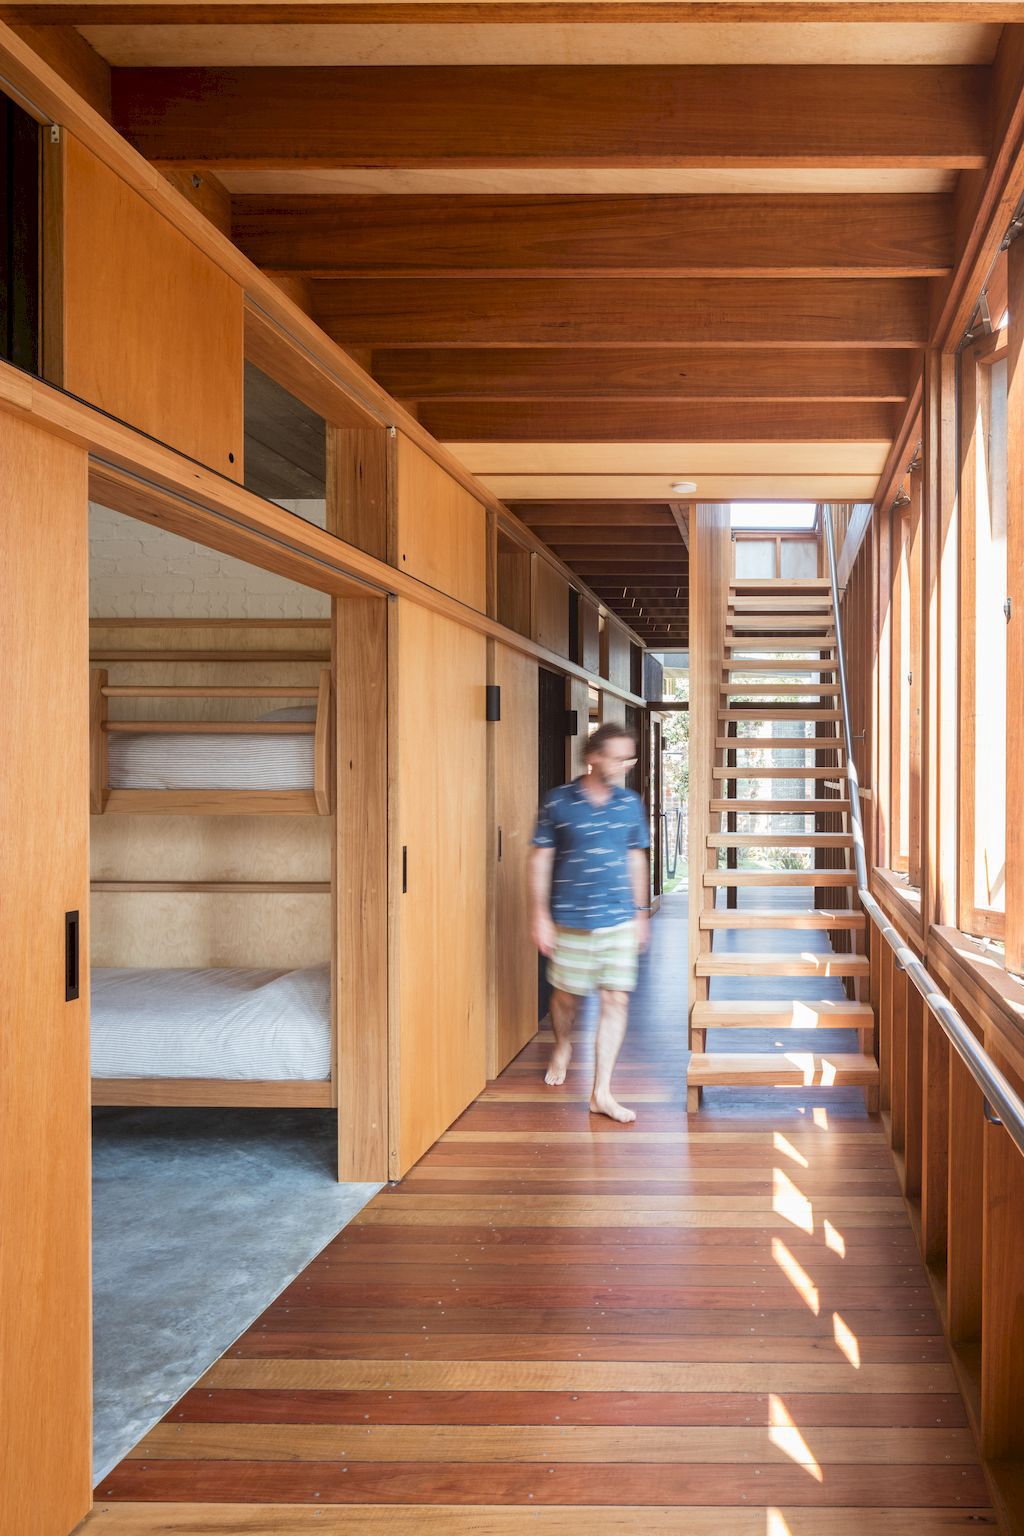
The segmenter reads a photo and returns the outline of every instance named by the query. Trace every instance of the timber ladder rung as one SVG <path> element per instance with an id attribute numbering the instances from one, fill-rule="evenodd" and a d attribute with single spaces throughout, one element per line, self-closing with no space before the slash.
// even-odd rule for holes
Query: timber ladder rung
<path id="1" fill-rule="evenodd" d="M 705 1087 L 863 1088 L 869 1111 L 877 1110 L 878 1070 L 873 1053 L 874 1015 L 865 995 L 869 979 L 865 916 L 854 906 L 856 889 L 833 609 L 829 581 L 814 578 L 801 580 L 734 580 L 729 591 L 711 791 L 703 876 L 689 898 L 698 905 L 699 948 L 693 960 L 697 994 L 690 1020 L 691 1055 L 687 1075 L 687 1110 L 697 1111 Z M 707 1044 L 708 1030 L 726 1032 Z M 828 898 L 815 908 L 815 891 Z M 844 1031 L 824 1040 L 821 1031 Z M 765 1037 L 783 1031 L 781 1043 Z"/>

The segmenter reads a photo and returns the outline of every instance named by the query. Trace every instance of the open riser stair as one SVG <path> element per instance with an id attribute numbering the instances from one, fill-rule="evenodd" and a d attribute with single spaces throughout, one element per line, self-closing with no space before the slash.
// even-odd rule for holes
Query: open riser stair
<path id="1" fill-rule="evenodd" d="M 710 834 L 706 837 L 703 888 L 690 894 L 701 906 L 695 970 L 697 1000 L 691 1013 L 688 1109 L 695 1112 L 707 1087 L 861 1087 L 870 1111 L 877 1109 L 878 1070 L 872 1049 L 874 1019 L 866 994 L 869 978 L 864 916 L 858 909 L 832 594 L 828 582 L 733 581 L 729 592 L 710 805 Z M 765 1031 L 785 1033 L 772 1051 L 765 1049 Z"/>

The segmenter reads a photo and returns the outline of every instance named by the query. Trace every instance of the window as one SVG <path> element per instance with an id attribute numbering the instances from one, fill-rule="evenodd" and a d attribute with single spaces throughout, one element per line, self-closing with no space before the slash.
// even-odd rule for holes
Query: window
<path id="1" fill-rule="evenodd" d="M 41 281 L 40 200 L 41 196 L 39 124 L 9 98 L 0 95 L 0 357 L 33 374 L 40 371 L 40 298 Z"/>
<path id="2" fill-rule="evenodd" d="M 244 379 L 244 481 L 246 488 L 324 527 L 326 519 L 327 429 L 324 419 L 251 362 L 246 361 Z"/>
<path id="3" fill-rule="evenodd" d="M 1005 921 L 1007 644 L 1005 604 L 1007 593 L 1007 363 L 1005 337 L 996 333 L 966 349 L 961 358 L 961 607 L 961 722 L 959 926 L 968 932 L 1002 939 Z"/>
<path id="4" fill-rule="evenodd" d="M 915 469 L 908 480 L 909 500 L 890 512 L 890 561 L 891 709 L 890 828 L 889 867 L 906 876 L 911 887 L 921 884 L 921 736 L 922 659 L 921 634 L 922 590 L 921 473 Z"/>

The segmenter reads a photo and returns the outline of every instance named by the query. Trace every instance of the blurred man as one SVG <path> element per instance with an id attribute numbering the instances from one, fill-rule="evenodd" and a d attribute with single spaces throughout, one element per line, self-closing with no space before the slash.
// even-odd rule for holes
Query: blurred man
<path id="1" fill-rule="evenodd" d="M 589 1109 L 620 1122 L 632 1122 L 637 1116 L 612 1096 L 612 1073 L 627 1029 L 629 994 L 636 988 L 638 956 L 649 944 L 649 834 L 645 807 L 639 795 L 623 786 L 626 773 L 637 762 L 637 739 L 626 727 L 608 722 L 591 734 L 585 749 L 585 771 L 581 777 L 548 793 L 540 807 L 530 860 L 531 935 L 541 953 L 548 957 L 547 976 L 553 990 L 550 1007 L 555 1043 L 545 1077 L 546 1084 L 563 1084 L 572 1055 L 571 1037 L 579 1000 L 597 990 L 600 995 L 594 1082 Z"/>

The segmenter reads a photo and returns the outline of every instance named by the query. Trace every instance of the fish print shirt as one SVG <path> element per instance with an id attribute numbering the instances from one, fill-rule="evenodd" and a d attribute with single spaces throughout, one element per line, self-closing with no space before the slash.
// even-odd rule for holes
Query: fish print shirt
<path id="1" fill-rule="evenodd" d="M 595 805 L 584 791 L 579 779 L 548 792 L 541 805 L 533 838 L 534 846 L 555 849 L 551 894 L 551 911 L 554 922 L 561 927 L 587 931 L 620 925 L 634 920 L 635 906 L 629 868 L 629 850 L 650 848 L 650 840 L 645 807 L 640 795 L 623 787 L 613 785 L 609 799 L 602 805 Z"/>

